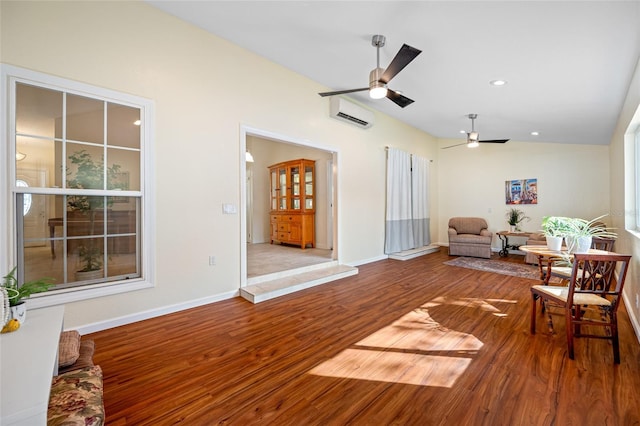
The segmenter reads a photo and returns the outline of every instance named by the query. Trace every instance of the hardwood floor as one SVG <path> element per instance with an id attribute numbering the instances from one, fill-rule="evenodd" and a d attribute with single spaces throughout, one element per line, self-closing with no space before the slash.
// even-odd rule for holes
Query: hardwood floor
<path id="1" fill-rule="evenodd" d="M 388 260 L 360 266 L 360 274 L 256 305 L 238 298 L 88 335 L 97 342 L 94 360 L 104 371 L 104 399 L 108 425 L 230 424 L 319 425 L 606 425 L 640 425 L 640 347 L 623 306 L 620 311 L 621 365 L 615 365 L 609 341 L 577 339 L 575 360 L 568 360 L 563 317 L 555 319 L 556 335 L 548 334 L 544 320 L 538 321 L 538 334 L 529 334 L 530 286 L 537 281 L 444 265 L 450 257 L 443 251 L 404 262 Z M 522 262 L 521 255 L 507 260 Z"/>

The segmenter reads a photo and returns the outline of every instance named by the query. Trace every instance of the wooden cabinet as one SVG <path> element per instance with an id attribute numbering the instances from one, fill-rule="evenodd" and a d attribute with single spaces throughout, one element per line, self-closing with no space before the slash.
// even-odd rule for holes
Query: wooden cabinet
<path id="1" fill-rule="evenodd" d="M 270 211 L 271 243 L 276 242 L 299 245 L 303 250 L 308 245 L 315 248 L 315 162 L 307 159 L 300 159 L 280 163 L 269 166 L 270 184 Z"/>

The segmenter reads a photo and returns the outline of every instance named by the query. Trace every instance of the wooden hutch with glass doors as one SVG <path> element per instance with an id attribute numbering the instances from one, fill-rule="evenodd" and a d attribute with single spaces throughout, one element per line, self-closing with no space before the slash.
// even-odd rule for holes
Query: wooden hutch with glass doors
<path id="1" fill-rule="evenodd" d="M 297 245 L 304 249 L 309 245 L 315 248 L 315 160 L 298 159 L 269 166 L 270 182 L 270 211 L 271 245 L 275 242 Z"/>

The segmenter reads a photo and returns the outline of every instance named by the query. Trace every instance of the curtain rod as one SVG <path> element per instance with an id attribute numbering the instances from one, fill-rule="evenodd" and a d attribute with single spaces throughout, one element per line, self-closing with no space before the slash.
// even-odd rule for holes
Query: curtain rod
<path id="1" fill-rule="evenodd" d="M 389 146 L 385 146 L 385 151 L 388 151 L 391 147 Z M 427 161 L 432 162 L 434 161 L 430 159 Z M 409 153 L 409 155 L 413 156 L 414 154 Z"/>

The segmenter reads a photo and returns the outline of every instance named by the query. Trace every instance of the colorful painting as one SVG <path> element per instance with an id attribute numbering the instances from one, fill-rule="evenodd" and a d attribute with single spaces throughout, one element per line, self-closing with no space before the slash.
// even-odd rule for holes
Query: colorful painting
<path id="1" fill-rule="evenodd" d="M 505 182 L 505 191 L 506 203 L 507 205 L 520 204 L 537 204 L 538 197 L 537 184 L 537 179 L 510 180 Z"/>

